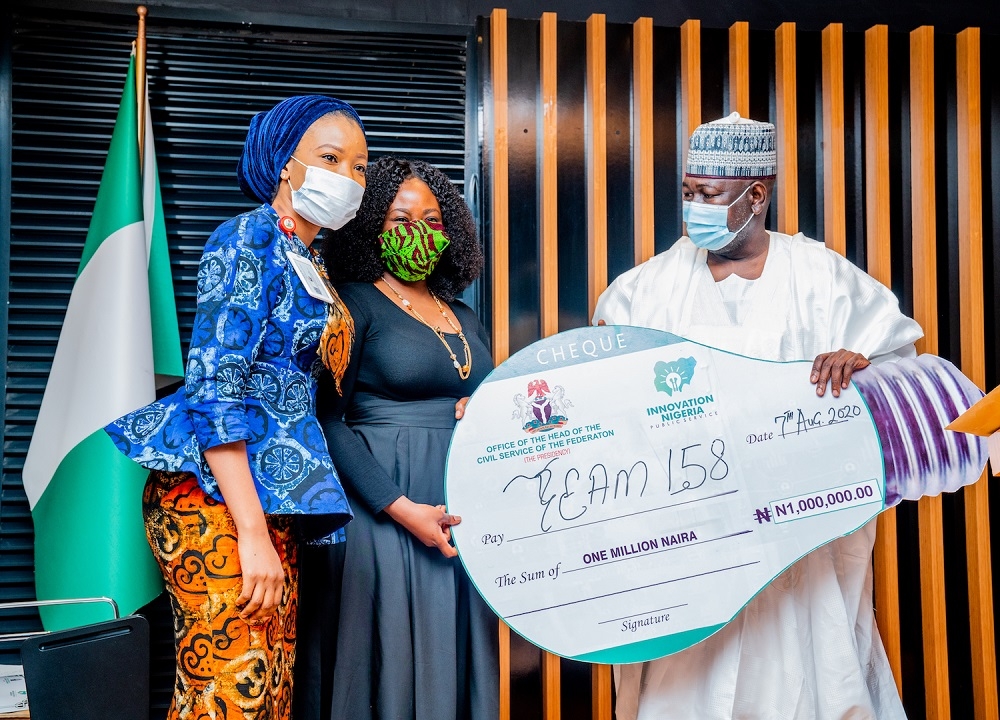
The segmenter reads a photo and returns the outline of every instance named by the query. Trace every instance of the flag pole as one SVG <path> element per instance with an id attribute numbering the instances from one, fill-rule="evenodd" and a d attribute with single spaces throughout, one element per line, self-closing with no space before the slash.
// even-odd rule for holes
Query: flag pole
<path id="1" fill-rule="evenodd" d="M 138 17 L 138 30 L 136 44 L 136 84 L 138 115 L 138 135 L 140 166 L 143 160 L 146 100 L 145 94 L 146 90 L 146 38 L 145 31 L 147 8 L 143 5 L 139 5 L 136 10 Z"/>

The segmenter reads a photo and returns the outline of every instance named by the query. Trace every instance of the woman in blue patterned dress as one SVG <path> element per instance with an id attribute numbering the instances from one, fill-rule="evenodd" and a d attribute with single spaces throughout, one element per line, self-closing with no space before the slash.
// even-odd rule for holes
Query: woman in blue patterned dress
<path id="1" fill-rule="evenodd" d="M 356 214 L 364 191 L 367 145 L 361 120 L 350 105 L 325 96 L 297 96 L 253 117 L 237 172 L 242 190 L 263 205 L 223 223 L 208 240 L 199 268 L 197 309 L 183 388 L 171 396 L 129 414 L 106 428 L 120 450 L 152 471 L 144 492 L 143 508 L 149 542 L 160 565 L 173 606 L 178 673 L 169 718 L 278 720 L 290 716 L 297 601 L 297 550 L 299 540 L 338 542 L 351 513 L 315 413 L 317 352 L 339 383 L 348 360 L 354 332 L 351 316 L 327 280 L 320 259 L 310 245 L 322 228 L 340 228 Z"/>

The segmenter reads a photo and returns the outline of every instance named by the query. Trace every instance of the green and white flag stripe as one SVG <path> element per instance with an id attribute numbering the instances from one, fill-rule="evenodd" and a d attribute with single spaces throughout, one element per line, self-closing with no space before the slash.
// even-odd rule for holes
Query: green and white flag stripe
<path id="1" fill-rule="evenodd" d="M 105 424 L 155 399 L 155 373 L 181 374 L 181 362 L 162 215 L 155 173 L 146 181 L 152 213 L 145 218 L 138 144 L 138 121 L 134 56 L 130 64 L 87 238 L 23 470 L 23 480 L 34 520 L 36 592 L 38 600 L 106 596 L 113 598 L 125 614 L 151 601 L 161 590 L 161 578 L 145 538 L 141 509 L 141 493 L 148 472 L 121 454 L 102 430 Z M 91 605 L 48 608 L 41 615 L 48 631 L 109 618 L 109 609 Z M 164 355 L 154 359 L 153 316 L 162 324 L 157 348 Z M 152 134 L 147 125 L 147 148 L 152 146 Z M 169 301 L 169 312 L 160 307 Z"/>
<path id="2" fill-rule="evenodd" d="M 183 377 L 183 365 L 166 230 L 154 143 L 147 82 L 145 94 L 143 168 L 143 212 L 145 224 L 154 368 L 158 388 L 172 383 Z"/>

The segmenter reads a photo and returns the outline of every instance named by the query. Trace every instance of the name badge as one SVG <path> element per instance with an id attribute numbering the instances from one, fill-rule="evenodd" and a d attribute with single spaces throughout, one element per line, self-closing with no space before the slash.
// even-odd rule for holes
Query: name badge
<path id="1" fill-rule="evenodd" d="M 286 251 L 286 255 L 292 267 L 309 295 L 328 304 L 334 304 L 334 298 L 327 284 L 321 276 L 313 262 L 290 251 Z"/>

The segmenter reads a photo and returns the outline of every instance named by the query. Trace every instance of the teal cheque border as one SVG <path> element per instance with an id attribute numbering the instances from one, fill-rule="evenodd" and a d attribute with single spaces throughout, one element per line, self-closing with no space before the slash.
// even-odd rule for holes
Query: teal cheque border
<path id="1" fill-rule="evenodd" d="M 700 642 L 722 629 L 728 623 L 721 623 L 716 625 L 693 629 L 674 634 L 645 640 L 630 644 L 587 653 L 573 657 L 571 659 L 584 662 L 610 664 L 623 664 L 643 662 L 676 653 Z"/>
<path id="2" fill-rule="evenodd" d="M 645 662 L 677 653 L 708 638 L 733 621 L 768 585 L 761 588 L 726 622 L 662 636 L 573 656 L 564 655 L 529 638 L 509 622 L 510 629 L 530 643 L 550 653 L 578 661 L 603 664 L 623 664 Z M 801 364 L 810 365 L 812 361 L 773 361 L 723 350 L 664 331 L 628 325 L 605 325 L 600 330 L 625 329 L 629 331 L 639 331 L 636 345 L 608 353 L 604 357 L 619 356 L 686 342 L 731 355 L 779 365 Z M 526 374 L 537 367 L 527 351 L 531 348 L 550 347 L 577 337 L 585 337 L 591 330 L 598 330 L 597 326 L 585 326 L 564 331 L 535 342 L 517 352 L 490 373 L 481 385 Z M 469 579 L 483 600 L 499 618 L 504 619 L 480 588 L 465 562 L 457 533 L 454 537 L 454 545 L 459 551 L 459 559 Z M 881 492 L 882 500 L 880 509 L 854 528 L 839 537 L 844 537 L 858 531 L 885 509 L 885 460 L 882 452 Z M 874 433 L 881 450 L 881 440 L 870 409 L 862 393 L 858 391 Z M 453 433 L 445 469 L 445 497 L 447 502 L 450 454 L 457 433 Z M 804 553 L 793 560 L 773 577 L 778 577 L 809 553 Z M 573 362 L 565 362 L 561 367 L 585 363 L 591 359 L 580 359 Z M 470 406 L 476 399 L 475 391 L 469 401 Z M 840 538 L 831 538 L 825 545 Z M 851 387 L 858 388 L 852 379 Z"/>

